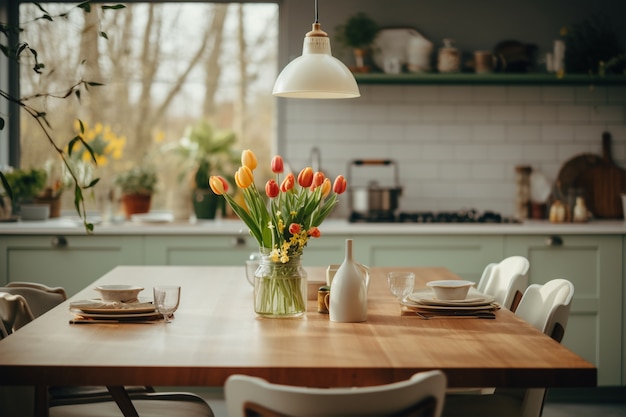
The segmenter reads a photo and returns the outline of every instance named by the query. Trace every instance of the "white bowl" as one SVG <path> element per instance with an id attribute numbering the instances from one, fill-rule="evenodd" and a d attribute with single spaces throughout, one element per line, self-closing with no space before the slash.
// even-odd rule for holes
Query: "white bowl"
<path id="1" fill-rule="evenodd" d="M 49 217 L 50 213 L 50 204 L 22 204 L 20 207 L 20 216 L 22 220 L 45 220 Z"/>
<path id="2" fill-rule="evenodd" d="M 439 281 L 431 281 L 427 283 L 427 286 L 432 288 L 437 299 L 446 301 L 455 300 L 463 300 L 466 298 L 470 288 L 475 284 L 471 281 L 457 280 L 441 280 Z"/>
<path id="3" fill-rule="evenodd" d="M 96 291 L 100 292 L 103 301 L 111 301 L 128 302 L 137 301 L 138 295 L 144 288 L 139 286 L 131 285 L 125 285 L 122 284 L 118 285 L 103 285 L 95 287 Z"/>

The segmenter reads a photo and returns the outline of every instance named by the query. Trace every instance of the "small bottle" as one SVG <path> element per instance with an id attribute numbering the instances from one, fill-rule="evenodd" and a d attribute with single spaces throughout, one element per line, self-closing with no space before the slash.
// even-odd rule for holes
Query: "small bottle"
<path id="1" fill-rule="evenodd" d="M 588 218 L 588 213 L 584 199 L 584 198 L 580 196 L 576 198 L 576 204 L 573 211 L 573 221 L 576 222 L 586 222 Z"/>

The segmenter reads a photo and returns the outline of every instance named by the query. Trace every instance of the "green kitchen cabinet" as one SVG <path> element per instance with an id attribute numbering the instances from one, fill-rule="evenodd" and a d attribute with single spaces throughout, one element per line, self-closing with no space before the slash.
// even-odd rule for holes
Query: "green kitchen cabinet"
<path id="1" fill-rule="evenodd" d="M 471 281 L 478 282 L 486 265 L 492 262 L 499 262 L 503 255 L 503 236 L 451 235 L 416 235 L 410 236 L 360 235 L 354 239 L 355 257 L 361 256 L 364 263 L 374 266 L 399 266 L 403 267 L 418 266 L 441 266 L 449 269 L 461 277 Z"/>
<path id="2" fill-rule="evenodd" d="M 72 296 L 118 265 L 143 265 L 142 246 L 142 238 L 138 236 L 87 236 L 41 235 L 39 236 L 0 236 L 0 283 L 5 284 L 11 281 L 30 281 L 42 283 L 51 286 L 63 286 L 69 296 Z"/>
<path id="3" fill-rule="evenodd" d="M 149 235 L 145 237 L 145 264 L 150 265 L 216 265 L 220 266 L 233 265 L 242 265 L 252 252 L 258 252 L 258 245 L 255 239 L 249 235 L 233 236 L 170 236 Z M 304 266 L 324 266 L 328 264 L 343 261 L 344 239 L 329 236 L 322 239 L 311 239 L 304 250 L 303 261 Z"/>
<path id="4" fill-rule="evenodd" d="M 623 373 L 624 367 L 623 358 L 624 317 L 622 311 L 624 297 L 623 260 L 623 237 L 619 235 L 611 236 L 581 235 L 543 236 L 509 236 L 505 238 L 505 256 L 520 255 L 527 257 L 530 263 L 529 276 L 530 283 L 542 284 L 554 278 L 566 278 L 576 287 L 563 344 L 598 367 L 598 385 L 620 385 L 624 384 Z"/>

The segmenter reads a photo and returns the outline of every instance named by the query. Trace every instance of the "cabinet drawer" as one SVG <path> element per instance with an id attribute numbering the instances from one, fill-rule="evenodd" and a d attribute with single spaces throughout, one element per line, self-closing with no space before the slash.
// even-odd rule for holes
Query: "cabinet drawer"
<path id="1" fill-rule="evenodd" d="M 40 236 L 36 237 L 12 236 L 0 239 L 1 278 L 3 283 L 11 281 L 31 281 L 38 282 L 51 286 L 63 286 L 69 297 L 81 290 L 113 268 L 119 265 L 134 265 L 143 263 L 142 250 L 142 238 L 130 236 Z"/>

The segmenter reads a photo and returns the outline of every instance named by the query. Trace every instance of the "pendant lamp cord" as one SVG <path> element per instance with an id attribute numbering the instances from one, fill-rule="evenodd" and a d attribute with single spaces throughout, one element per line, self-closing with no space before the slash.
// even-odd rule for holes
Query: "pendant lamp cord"
<path id="1" fill-rule="evenodd" d="M 315 3 L 315 23 L 319 23 L 318 16 L 318 0 L 315 0 L 314 5 Z"/>

